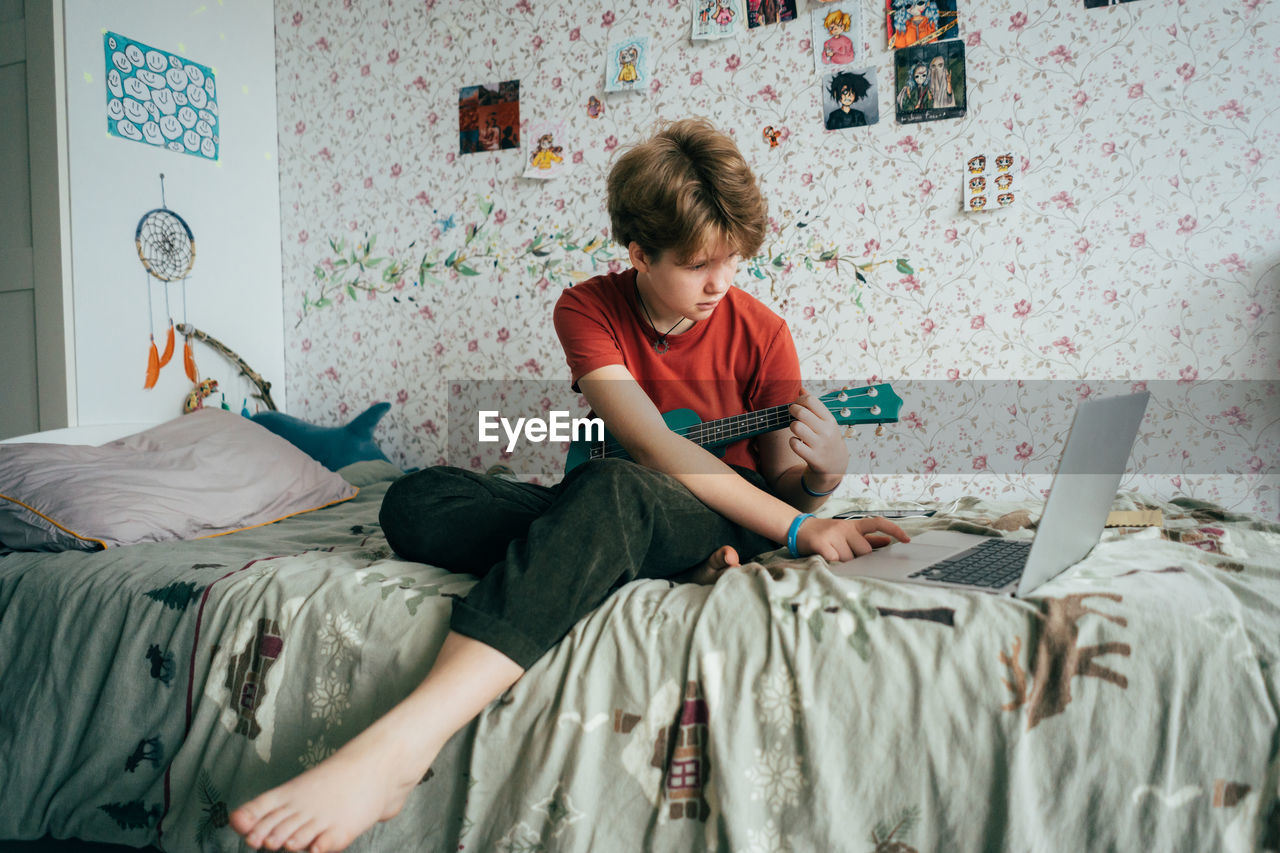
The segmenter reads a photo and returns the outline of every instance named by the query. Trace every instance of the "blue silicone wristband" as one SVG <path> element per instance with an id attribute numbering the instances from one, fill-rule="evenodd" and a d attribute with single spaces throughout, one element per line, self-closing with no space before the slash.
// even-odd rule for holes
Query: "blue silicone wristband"
<path id="1" fill-rule="evenodd" d="M 812 497 L 825 497 L 834 493 L 838 487 L 838 485 L 830 490 L 823 492 L 817 492 L 808 487 L 804 480 L 803 473 L 802 473 L 799 478 L 802 489 L 806 494 Z"/>
<path id="2" fill-rule="evenodd" d="M 806 518 L 813 517 L 811 513 L 803 513 L 796 516 L 791 523 L 787 535 L 787 544 L 790 555 L 794 558 L 798 558 L 800 555 L 797 550 L 797 537 L 800 526 Z"/>

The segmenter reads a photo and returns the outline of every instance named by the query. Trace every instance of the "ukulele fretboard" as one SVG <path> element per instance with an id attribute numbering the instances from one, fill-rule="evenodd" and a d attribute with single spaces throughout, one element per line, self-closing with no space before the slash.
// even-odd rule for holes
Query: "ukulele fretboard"
<path id="1" fill-rule="evenodd" d="M 786 427 L 795 419 L 790 412 L 790 403 L 696 424 L 671 430 L 703 447 L 716 447 Z M 866 419 L 867 414 L 873 419 L 881 415 L 880 406 L 869 400 L 878 396 L 878 390 L 875 386 L 825 395 L 820 400 L 840 423 Z M 588 455 L 590 459 L 616 458 L 630 458 L 625 449 L 614 440 L 593 443 Z"/>

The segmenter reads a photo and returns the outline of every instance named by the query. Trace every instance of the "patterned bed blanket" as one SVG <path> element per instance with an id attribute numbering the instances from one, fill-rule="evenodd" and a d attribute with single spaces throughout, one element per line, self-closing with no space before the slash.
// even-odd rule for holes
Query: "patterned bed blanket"
<path id="1" fill-rule="evenodd" d="M 1164 849 L 1247 850 L 1280 846 L 1277 740 L 1280 699 L 1280 527 L 1205 505 L 1144 502 L 1165 512 L 1165 528 L 1109 533 L 1088 558 L 1025 601 L 832 576 L 820 559 L 793 561 L 775 553 L 728 573 L 712 588 L 639 580 L 617 592 L 447 746 L 399 816 L 362 836 L 353 851 L 585 851 L 610 849 L 755 851 Z M 242 850 L 226 819 L 229 809 L 323 759 L 402 697 L 424 677 L 447 631 L 452 596 L 465 594 L 472 579 L 393 557 L 376 525 L 384 481 L 345 504 L 213 540 L 52 555 L 9 554 L 0 566 L 0 840 L 60 836 L 190 851 Z M 1039 506 L 967 501 L 908 528 L 945 527 L 1026 537 Z"/>

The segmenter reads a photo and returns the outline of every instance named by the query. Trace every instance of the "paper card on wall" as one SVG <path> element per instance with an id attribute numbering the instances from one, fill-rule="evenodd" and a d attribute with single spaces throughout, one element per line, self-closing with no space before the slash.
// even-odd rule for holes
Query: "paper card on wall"
<path id="1" fill-rule="evenodd" d="M 550 179 L 560 176 L 566 169 L 564 154 L 564 142 L 566 138 L 565 121 L 543 119 L 530 121 L 526 134 L 527 140 L 524 177 L 539 179 Z"/>
<path id="2" fill-rule="evenodd" d="M 811 38 L 814 54 L 816 72 L 820 74 L 835 70 L 842 66 L 854 66 L 861 67 L 866 64 L 860 3 L 844 1 L 813 9 L 810 16 L 812 34 Z"/>
<path id="3" fill-rule="evenodd" d="M 963 171 L 964 189 L 964 212 L 978 212 L 1011 206 L 1023 190 L 1014 172 L 1014 156 L 1009 149 L 993 149 L 989 151 L 971 151 L 964 161 Z"/>
<path id="4" fill-rule="evenodd" d="M 846 69 L 830 72 L 823 76 L 820 84 L 823 107 L 824 124 L 827 130 L 835 130 L 873 125 L 878 122 L 878 92 L 875 67 L 862 69 Z"/>
<path id="5" fill-rule="evenodd" d="M 897 119 L 901 124 L 963 117 L 966 111 L 965 45 L 957 39 L 903 49 L 895 52 L 895 102 Z"/>
<path id="6" fill-rule="evenodd" d="M 104 35 L 107 96 L 107 128 L 110 135 L 212 160 L 218 160 L 220 141 L 219 112 L 214 72 L 209 67 L 152 47 L 108 30 Z"/>
<path id="7" fill-rule="evenodd" d="M 462 154 L 518 148 L 520 144 L 519 80 L 512 80 L 498 83 L 463 87 L 459 89 L 459 150 Z"/>
<path id="8" fill-rule="evenodd" d="M 958 0 L 885 0 L 887 41 L 888 47 L 899 49 L 913 45 L 958 38 L 959 34 L 957 4 Z"/>
<path id="9" fill-rule="evenodd" d="M 719 39 L 734 36 L 747 27 L 741 0 L 690 0 L 691 18 L 691 38 L 697 40 Z"/>
<path id="10" fill-rule="evenodd" d="M 614 42 L 608 48 L 605 84 L 605 92 L 644 91 L 648 88 L 651 76 L 651 57 L 648 37 L 637 37 Z"/>
<path id="11" fill-rule="evenodd" d="M 754 28 L 764 25 L 781 23 L 797 19 L 796 0 L 746 0 L 748 27 Z"/>

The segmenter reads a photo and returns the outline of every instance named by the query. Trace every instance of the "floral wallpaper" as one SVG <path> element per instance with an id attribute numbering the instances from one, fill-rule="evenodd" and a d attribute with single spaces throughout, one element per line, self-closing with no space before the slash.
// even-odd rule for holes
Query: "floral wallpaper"
<path id="1" fill-rule="evenodd" d="M 609 241 L 602 188 L 613 156 L 661 120 L 701 114 L 735 136 L 770 198 L 771 232 L 761 255 L 744 263 L 737 284 L 775 306 L 791 326 L 807 376 L 816 384 L 885 381 L 909 387 L 900 424 L 853 433 L 854 470 L 840 493 L 882 500 L 947 499 L 968 493 L 1017 499 L 1042 489 L 1077 398 L 1147 386 L 1155 397 L 1127 486 L 1162 497 L 1189 496 L 1280 518 L 1280 344 L 1280 192 L 1275 179 L 1280 143 L 1280 26 L 1274 1 L 1213 4 L 1143 0 L 1099 9 L 1016 0 L 978 0 L 960 5 L 968 106 L 964 118 L 902 125 L 894 120 L 893 53 L 885 48 L 882 7 L 864 2 L 862 39 L 877 77 L 880 121 L 870 127 L 825 131 L 808 15 L 821 4 L 800 2 L 799 19 L 715 41 L 691 41 L 688 1 L 415 0 L 276 1 L 287 390 L 293 414 L 321 423 L 342 423 L 380 399 L 394 403 L 377 436 L 388 455 L 404 465 L 506 463 L 527 477 L 554 478 L 564 447 L 540 447 L 518 465 L 495 444 L 477 445 L 465 402 L 478 386 L 528 396 L 534 408 L 576 405 L 549 316 L 561 289 L 590 275 L 620 266 L 625 254 Z M 564 121 L 564 174 L 550 182 L 523 178 L 527 149 L 458 154 L 458 88 L 520 80 L 520 121 Z M 962 213 L 966 159 L 999 149 L 1013 152 L 1020 197 L 1007 209 Z M 647 36 L 653 64 L 647 92 L 604 92 L 607 45 Z"/>

